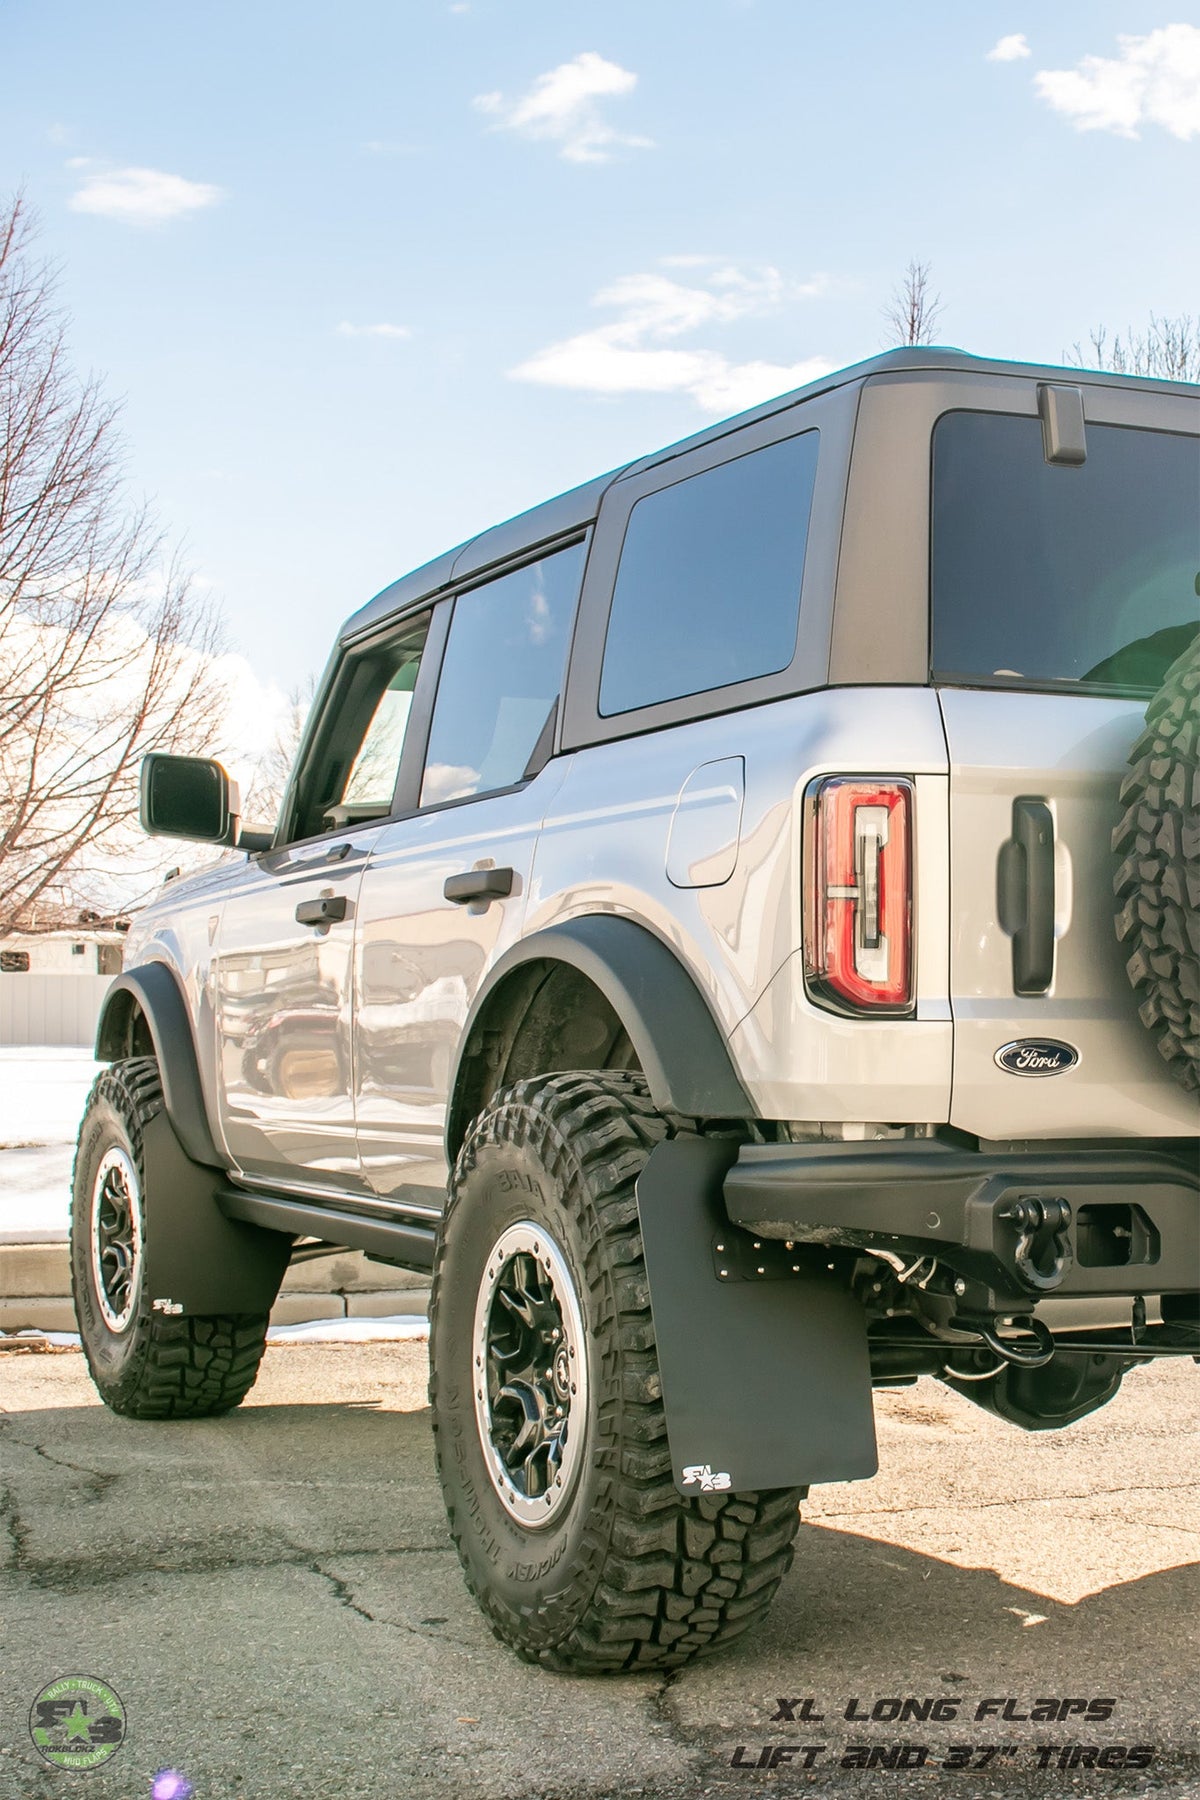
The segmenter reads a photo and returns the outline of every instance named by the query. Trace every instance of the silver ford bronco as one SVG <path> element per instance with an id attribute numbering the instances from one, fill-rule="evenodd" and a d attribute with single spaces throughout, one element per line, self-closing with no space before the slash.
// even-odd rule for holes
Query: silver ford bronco
<path id="1" fill-rule="evenodd" d="M 465 1577 L 496 1633 L 529 1661 L 576 1673 L 675 1666 L 758 1622 L 787 1570 L 806 1487 L 875 1472 L 872 1390 L 932 1376 L 1022 1429 L 1060 1428 L 1103 1404 L 1147 1358 L 1200 1355 L 1200 815 L 1200 388 L 914 349 L 862 362 L 590 483 L 476 537 L 388 587 L 340 631 L 274 831 L 244 830 L 235 787 L 217 762 L 153 756 L 142 773 L 145 828 L 242 851 L 164 889 L 137 919 L 99 1026 L 97 1080 L 80 1130 L 71 1250 L 80 1333 L 99 1392 L 115 1411 L 146 1420 L 222 1413 L 251 1388 L 288 1260 L 338 1245 L 432 1277 L 430 1395 L 440 1477 Z"/>

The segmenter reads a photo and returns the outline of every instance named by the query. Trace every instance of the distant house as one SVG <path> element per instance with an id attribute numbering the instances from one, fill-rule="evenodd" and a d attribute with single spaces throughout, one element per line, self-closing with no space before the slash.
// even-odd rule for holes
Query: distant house
<path id="1" fill-rule="evenodd" d="M 93 1041 L 102 999 L 113 977 L 121 973 L 126 920 L 100 920 L 90 914 L 86 923 L 0 937 L 0 1045 L 87 1045 Z"/>
<path id="2" fill-rule="evenodd" d="M 121 972 L 124 933 L 115 929 L 106 930 L 79 926 L 41 932 L 0 937 L 0 974 L 52 974 L 113 976 Z"/>

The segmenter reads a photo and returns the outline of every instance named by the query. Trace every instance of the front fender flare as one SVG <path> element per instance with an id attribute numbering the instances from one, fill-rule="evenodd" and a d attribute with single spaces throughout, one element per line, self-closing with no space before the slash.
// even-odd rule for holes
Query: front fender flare
<path id="1" fill-rule="evenodd" d="M 608 1001 L 626 1029 L 657 1108 L 691 1117 L 750 1118 L 756 1113 L 736 1073 L 721 1029 L 690 974 L 671 949 L 645 927 L 617 915 L 591 913 L 549 927 L 519 941 L 497 960 L 475 997 L 460 1044 L 450 1087 L 446 1140 L 452 1166 L 470 1120 L 462 1117 L 462 1075 L 472 1037 L 486 1017 L 498 989 L 520 966 L 540 961 L 568 964 L 589 979 Z"/>
<path id="2" fill-rule="evenodd" d="M 149 962 L 126 971 L 116 978 L 106 994 L 97 1028 L 96 1060 L 111 1063 L 125 1054 L 121 1037 L 132 1005 L 136 1004 L 147 1021 L 162 1084 L 165 1108 L 184 1152 L 195 1163 L 223 1169 L 226 1160 L 216 1147 L 206 1110 L 190 1016 L 176 975 L 165 962 Z"/>

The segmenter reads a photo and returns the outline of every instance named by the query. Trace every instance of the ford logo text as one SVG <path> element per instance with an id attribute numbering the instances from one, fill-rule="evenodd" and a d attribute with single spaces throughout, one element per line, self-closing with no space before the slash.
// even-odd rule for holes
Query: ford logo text
<path id="1" fill-rule="evenodd" d="M 996 1051 L 994 1058 L 996 1064 L 1007 1072 L 1018 1075 L 1039 1077 L 1060 1074 L 1076 1066 L 1079 1061 L 1079 1052 L 1068 1044 L 1056 1040 L 1024 1039 L 1008 1043 Z"/>

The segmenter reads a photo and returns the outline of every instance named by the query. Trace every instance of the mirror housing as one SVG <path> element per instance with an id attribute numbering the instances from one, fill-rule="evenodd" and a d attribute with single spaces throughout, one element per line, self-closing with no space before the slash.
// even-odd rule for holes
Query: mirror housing
<path id="1" fill-rule="evenodd" d="M 154 753 L 146 756 L 141 767 L 140 820 L 143 829 L 150 834 L 232 846 L 238 841 L 240 801 L 237 788 L 219 762 L 203 758 Z"/>

